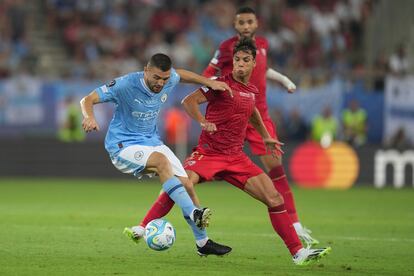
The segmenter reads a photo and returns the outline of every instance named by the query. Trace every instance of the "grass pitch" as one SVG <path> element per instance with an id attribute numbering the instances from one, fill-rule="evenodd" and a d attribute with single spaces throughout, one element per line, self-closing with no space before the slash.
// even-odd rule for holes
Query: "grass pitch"
<path id="1" fill-rule="evenodd" d="M 294 266 L 287 250 L 272 229 L 265 207 L 227 183 L 209 183 L 197 186 L 197 190 L 203 205 L 208 206 L 213 210 L 212 223 L 208 230 L 210 237 L 217 241 L 232 246 L 234 251 L 228 256 L 201 258 L 195 254 L 195 246 L 192 235 L 176 206 L 167 218 L 175 226 L 177 233 L 176 245 L 164 252 L 155 252 L 146 247 L 144 243 L 137 245 L 122 235 L 123 228 L 138 222 L 146 212 L 162 187 L 157 182 L 102 180 L 12 179 L 0 179 L 0 275 L 308 275 L 414 275 L 414 190 L 409 188 L 401 190 L 364 188 L 357 188 L 347 191 L 305 190 L 294 189 L 299 214 L 303 224 L 313 230 L 314 236 L 321 241 L 322 246 L 330 245 L 333 252 L 318 264 L 304 268 Z"/>

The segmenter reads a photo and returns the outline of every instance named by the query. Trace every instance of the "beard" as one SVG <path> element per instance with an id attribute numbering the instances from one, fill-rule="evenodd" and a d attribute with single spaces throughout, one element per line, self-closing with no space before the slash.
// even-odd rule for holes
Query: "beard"
<path id="1" fill-rule="evenodd" d="M 247 35 L 243 34 L 244 33 L 239 33 L 240 38 L 242 38 L 253 39 L 253 38 L 255 34 L 255 32 L 253 32 Z"/>
<path id="2" fill-rule="evenodd" d="M 155 84 L 151 85 L 153 84 L 149 85 L 149 87 L 152 92 L 159 93 L 162 89 L 164 87 L 159 86 Z"/>

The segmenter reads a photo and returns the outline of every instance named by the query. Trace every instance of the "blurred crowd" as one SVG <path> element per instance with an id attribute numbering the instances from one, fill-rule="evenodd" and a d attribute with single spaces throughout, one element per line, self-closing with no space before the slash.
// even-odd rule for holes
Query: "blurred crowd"
<path id="1" fill-rule="evenodd" d="M 313 118 L 308 124 L 298 109 L 294 109 L 284 116 L 279 110 L 274 110 L 272 114 L 273 120 L 276 124 L 278 129 L 278 135 L 281 140 L 301 142 L 308 140 L 312 140 L 326 146 L 336 140 L 342 140 L 356 147 L 364 145 L 367 140 L 367 132 L 368 128 L 366 111 L 362 108 L 357 100 L 353 99 L 348 104 L 342 111 L 339 120 L 334 116 L 330 107 L 326 106 L 321 113 Z"/>
<path id="2" fill-rule="evenodd" d="M 23 0 L 5 0 L 0 2 L 0 78 L 4 78 L 10 76 L 12 73 L 24 70 L 33 59 L 33 54 L 31 50 L 31 45 L 28 40 L 27 31 L 28 27 L 27 12 L 25 8 Z"/>
<path id="3" fill-rule="evenodd" d="M 73 59 L 73 66 L 68 74 L 76 76 L 106 78 L 139 68 L 145 63 L 149 56 L 156 52 L 163 52 L 171 55 L 176 67 L 191 68 L 199 73 L 207 65 L 219 43 L 233 35 L 233 18 L 237 6 L 244 4 L 252 6 L 258 13 L 260 24 L 260 33 L 267 37 L 270 43 L 269 56 L 270 65 L 285 72 L 295 72 L 302 86 L 309 86 L 325 81 L 333 75 L 348 75 L 362 65 L 363 59 L 359 56 L 362 45 L 363 25 L 372 8 L 372 1 L 357 0 L 339 1 L 306 0 L 266 1 L 131 1 L 124 0 L 112 1 L 83 0 L 79 1 L 50 0 L 47 4 L 49 25 L 60 31 L 68 52 Z"/>
<path id="4" fill-rule="evenodd" d="M 54 60 L 50 50 L 52 63 L 65 63 L 56 68 L 56 75 L 61 78 L 74 78 L 105 81 L 128 72 L 141 70 L 150 56 L 157 52 L 167 53 L 172 57 L 175 67 L 189 69 L 200 73 L 208 64 L 220 42 L 234 35 L 233 22 L 235 12 L 238 7 L 247 5 L 255 9 L 259 19 L 259 33 L 269 40 L 270 46 L 268 54 L 269 65 L 287 75 L 301 88 L 315 87 L 337 77 L 356 83 L 371 75 L 373 91 L 384 91 L 385 76 L 391 74 L 398 77 L 406 75 L 412 67 L 407 54 L 407 44 L 396 45 L 394 51 L 388 55 L 381 51 L 375 58 L 372 69 L 368 70 L 364 54 L 363 39 L 367 21 L 373 13 L 377 0 L 270 0 L 248 1 L 226 0 L 169 1 L 165 0 L 0 0 L 0 79 L 15 76 L 20 86 L 36 75 L 48 77 L 44 71 L 38 69 L 42 59 L 39 53 L 39 42 L 46 39 L 47 53 L 50 47 L 59 47 L 58 52 L 63 53 L 64 60 Z M 282 140 L 298 140 L 312 139 L 317 141 L 339 139 L 345 140 L 357 146 L 364 144 L 367 139 L 366 113 L 353 102 L 336 120 L 328 108 L 310 122 L 304 122 L 304 116 L 297 110 L 292 110 L 287 114 L 272 110 Z M 407 135 L 402 128 L 396 132 L 390 143 L 397 145 L 407 145 Z M 64 125 L 73 126 L 73 118 L 69 116 Z M 5 106 L 4 94 L 0 101 L 0 106 Z M 48 43 L 49 37 L 57 41 Z M 68 137 L 63 130 L 61 137 Z M 167 134 L 175 139 L 168 129 Z"/>
<path id="5" fill-rule="evenodd" d="M 220 42 L 234 35 L 233 22 L 235 10 L 242 5 L 249 5 L 257 11 L 260 24 L 259 33 L 267 37 L 270 43 L 269 56 L 269 65 L 287 74 L 303 87 L 309 87 L 324 83 L 334 76 L 340 76 L 348 79 L 357 78 L 364 70 L 364 61 L 362 48 L 364 25 L 372 12 L 375 0 L 264 0 L 258 1 L 200 0 L 196 1 L 138 0 L 42 0 L 42 11 L 45 15 L 46 31 L 57 36 L 61 40 L 68 59 L 64 70 L 59 72 L 60 76 L 96 79 L 107 79 L 141 68 L 149 57 L 156 52 L 164 52 L 172 56 L 175 67 L 184 67 L 200 73 L 209 62 Z M 5 0 L 0 3 L 0 76 L 7 76 L 29 58 L 31 45 L 27 39 L 27 22 L 30 17 L 22 0 Z M 390 68 L 403 68 L 409 65 L 394 58 L 379 54 L 375 65 L 376 88 L 381 88 L 383 78 Z"/>

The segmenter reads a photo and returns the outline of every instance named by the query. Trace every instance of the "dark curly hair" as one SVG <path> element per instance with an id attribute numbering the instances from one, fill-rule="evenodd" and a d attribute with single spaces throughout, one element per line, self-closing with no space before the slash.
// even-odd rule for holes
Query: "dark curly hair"
<path id="1" fill-rule="evenodd" d="M 243 52 L 252 54 L 252 55 L 255 60 L 256 54 L 256 50 L 257 50 L 256 46 L 254 42 L 251 38 L 247 38 L 243 37 L 236 43 L 233 49 L 233 55 L 240 51 L 244 51 Z"/>

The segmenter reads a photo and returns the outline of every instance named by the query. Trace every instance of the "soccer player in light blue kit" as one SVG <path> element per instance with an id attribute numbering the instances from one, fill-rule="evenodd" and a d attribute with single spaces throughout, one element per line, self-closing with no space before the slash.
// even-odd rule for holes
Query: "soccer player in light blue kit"
<path id="1" fill-rule="evenodd" d="M 162 142 L 158 134 L 157 121 L 161 107 L 179 81 L 204 85 L 216 90 L 226 90 L 231 91 L 227 84 L 209 79 L 185 70 L 172 68 L 171 61 L 167 55 L 161 54 L 155 54 L 151 58 L 144 70 L 140 72 L 134 72 L 115 79 L 109 83 L 98 88 L 82 99 L 80 103 L 84 118 L 82 123 L 83 129 L 87 132 L 100 129 L 94 116 L 93 105 L 106 102 L 113 102 L 117 106 L 113 118 L 110 123 L 105 140 L 105 147 L 114 166 L 123 173 L 132 174 L 139 178 L 144 174 L 158 174 L 162 183 L 162 188 L 177 205 L 181 208 L 185 218 L 192 228 L 195 235 L 201 230 L 208 226 L 210 213 L 208 208 L 198 208 L 199 204 L 198 198 L 181 163 L 171 150 Z M 126 228 L 126 232 L 133 240 L 138 241 L 143 228 Z M 215 244 L 218 249 L 225 250 L 225 246 Z"/>

